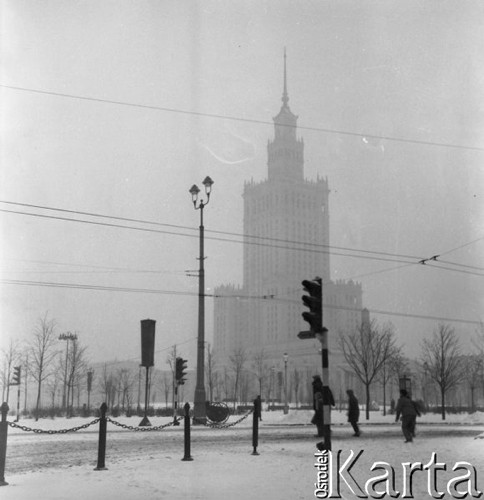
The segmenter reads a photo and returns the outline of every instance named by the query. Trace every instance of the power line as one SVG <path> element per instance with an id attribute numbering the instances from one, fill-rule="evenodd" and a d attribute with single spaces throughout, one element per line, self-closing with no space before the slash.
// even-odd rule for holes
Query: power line
<path id="1" fill-rule="evenodd" d="M 272 241 L 281 243 L 302 244 L 311 247 L 333 249 L 356 252 L 405 258 L 416 260 L 422 258 L 417 256 L 395 254 L 379 251 L 374 251 L 329 245 L 307 242 L 301 242 L 292 240 L 245 234 L 231 232 L 206 229 L 205 233 L 221 234 L 241 238 L 247 238 L 264 241 Z M 96 213 L 72 210 L 24 203 L 0 200 L 1 203 L 39 209 L 94 217 L 108 219 L 118 220 L 128 222 L 135 222 L 144 224 L 188 230 L 198 231 L 198 228 L 159 222 L 101 214 Z M 62 220 L 76 220 L 67 218 Z M 193 235 L 195 238 L 199 235 Z M 37 214 L 29 214 L 34 216 Z M 251 244 L 249 241 L 245 243 Z M 25 214 L 23 212 L 18 213 Z"/>
<path id="2" fill-rule="evenodd" d="M 274 248 L 304 252 L 326 253 L 332 253 L 330 255 L 390 262 L 408 265 L 414 263 L 393 258 L 390 259 L 368 255 L 354 255 L 332 251 L 330 252 L 329 248 L 342 248 L 352 252 L 360 252 L 378 255 L 387 255 L 393 257 L 398 257 L 398 254 L 391 254 L 386 252 L 362 250 L 318 244 L 263 237 L 252 237 L 270 241 L 278 241 L 282 243 L 291 243 L 299 246 L 294 247 L 275 245 L 257 242 L 245 241 L 240 241 L 231 239 L 206 236 L 206 238 L 212 240 Z M 88 224 L 141 231 L 155 233 L 167 234 L 198 238 L 198 234 L 187 234 L 178 232 L 159 230 L 101 222 L 92 221 L 42 214 L 3 209 L 0 209 L 1 212 L 12 213 L 21 215 Z M 440 266 L 431 266 L 446 270 L 482 276 L 482 274 Z M 328 250 L 314 250 L 310 248 L 304 248 L 306 245 L 318 248 L 327 248 Z M 139 221 L 144 223 L 165 225 L 163 224 L 143 221 Z M 403 256 L 410 259 L 419 259 L 419 257 Z M 172 227 L 178 227 L 186 229 L 186 227 L 166 224 Z M 46 208 L 49 210 L 56 210 L 67 211 L 63 209 Z M 217 232 L 222 234 L 236 235 L 236 233 L 229 233 Z M 0 202 L 5 203 L 14 204 L 14 202 L 5 202 L 0 199 Z M 448 263 L 457 266 L 461 266 L 461 264 L 455 263 Z M 102 215 L 98 217 L 108 218 L 110 216 Z M 81 214 L 88 214 L 84 212 L 75 212 Z M 126 218 L 118 218 L 125 220 L 131 220 Z"/>
<path id="3" fill-rule="evenodd" d="M 139 104 L 122 101 L 90 97 L 23 87 L 0 84 L 1 87 L 19 91 L 65 98 L 101 103 L 111 104 L 129 107 L 159 111 L 188 115 L 242 122 L 256 124 L 268 125 L 273 126 L 272 122 L 262 120 L 210 113 L 192 111 L 166 107 Z M 291 124 L 278 124 L 278 125 L 305 130 L 332 134 L 366 138 L 411 144 L 459 149 L 475 151 L 484 151 L 484 147 L 461 145 L 412 139 L 400 138 L 395 137 L 346 131 L 328 128 L 290 125 Z"/>
<path id="4" fill-rule="evenodd" d="M 17 272 L 22 272 L 26 273 L 30 272 L 37 273 L 56 273 L 60 274 L 93 273 L 99 272 L 100 273 L 111 273 L 124 272 L 142 274 L 163 274 L 186 275 L 186 271 L 161 270 L 145 269 L 137 269 L 120 267 L 106 266 L 101 266 L 93 264 L 84 264 L 60 262 L 38 260 L 20 259 L 6 259 L 3 261 L 18 262 L 24 262 L 40 264 L 44 264 L 58 266 L 66 266 L 93 269 L 95 271 L 25 271 L 14 271 Z M 7 271 L 13 271 L 10 267 Z"/>
<path id="5" fill-rule="evenodd" d="M 144 293 L 166 295 L 189 296 L 198 296 L 198 292 L 176 291 L 123 287 L 117 287 L 63 283 L 0 279 L 0 283 L 14 285 L 48 287 L 53 287 L 70 289 L 102 291 L 117 292 Z M 387 311 L 375 309 L 368 309 L 372 313 L 393 316 L 459 323 L 481 325 L 480 321 L 425 315 Z M 258 296 L 242 295 L 235 295 L 205 294 L 205 297 L 216 299 L 237 299 L 270 300 L 295 304 L 296 300 L 278 298 L 273 295 Z M 323 307 L 333 309 L 352 311 L 361 313 L 361 309 L 344 306 L 323 303 Z"/>
<path id="6" fill-rule="evenodd" d="M 0 212 L 10 213 L 34 217 L 72 222 L 82 223 L 100 226 L 125 229 L 154 233 L 198 238 L 199 236 L 195 234 L 188 234 L 177 232 L 153 229 L 109 223 L 62 217 L 43 214 L 37 214 L 12 210 L 0 209 Z M 329 250 L 314 250 L 309 248 L 274 245 L 257 242 L 245 242 L 248 245 L 267 247 L 306 252 L 325 253 L 330 253 Z M 375 257 L 363 255 L 359 256 L 335 252 L 331 252 L 332 255 L 342 256 L 366 259 L 394 262 L 404 262 L 398 260 Z M 225 238 L 206 236 L 206 239 L 242 244 L 244 242 Z M 297 245 L 305 245 L 305 242 L 293 242 Z"/>

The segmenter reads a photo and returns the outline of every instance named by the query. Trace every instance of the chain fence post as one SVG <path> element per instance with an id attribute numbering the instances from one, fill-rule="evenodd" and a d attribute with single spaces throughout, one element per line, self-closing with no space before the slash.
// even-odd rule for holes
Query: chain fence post
<path id="1" fill-rule="evenodd" d="M 108 470 L 105 466 L 105 459 L 106 439 L 106 435 L 107 423 L 106 416 L 107 406 L 105 402 L 103 402 L 100 408 L 101 415 L 99 422 L 99 433 L 98 452 L 98 456 L 97 467 L 93 470 L 97 471 L 104 470 Z"/>
<path id="2" fill-rule="evenodd" d="M 253 416 L 252 439 L 253 450 L 252 455 L 259 455 L 257 450 L 258 444 L 258 427 L 260 415 L 260 399 L 259 397 L 254 400 Z"/>
<path id="3" fill-rule="evenodd" d="M 5 401 L 1 407 L 0 437 L 0 486 L 4 486 L 9 484 L 5 480 L 5 476 L 4 476 L 6 460 L 7 439 L 8 427 L 7 416 L 9 409 L 8 405 Z"/>
<path id="4" fill-rule="evenodd" d="M 184 456 L 182 461 L 192 461 L 193 459 L 191 455 L 190 430 L 190 406 L 188 402 L 184 406 Z"/>

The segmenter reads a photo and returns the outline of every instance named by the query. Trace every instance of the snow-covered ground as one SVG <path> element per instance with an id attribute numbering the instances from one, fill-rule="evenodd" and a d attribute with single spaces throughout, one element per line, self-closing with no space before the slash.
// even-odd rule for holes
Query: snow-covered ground
<path id="1" fill-rule="evenodd" d="M 145 453 L 127 456 L 115 456 L 107 451 L 106 471 L 94 471 L 96 456 L 90 463 L 43 469 L 39 471 L 34 467 L 27 473 L 9 472 L 9 452 L 8 448 L 5 479 L 10 484 L 0 488 L 0 499 L 5 500 L 79 500 L 196 499 L 262 499 L 266 500 L 283 499 L 293 500 L 314 498 L 315 483 L 317 479 L 315 438 L 313 426 L 301 427 L 309 422 L 312 412 L 291 410 L 288 415 L 277 412 L 263 412 L 258 456 L 252 455 L 251 436 L 252 416 L 228 429 L 212 429 L 192 427 L 192 461 L 182 461 L 182 450 L 163 445 L 163 432 L 182 433 L 182 427 L 171 427 L 157 433 L 161 445 Z M 484 492 L 484 413 L 449 415 L 444 423 L 438 415 L 428 414 L 419 419 L 416 441 L 404 445 L 399 425 L 394 422 L 394 416 L 372 412 L 370 421 L 361 420 L 363 435 L 359 438 L 353 437 L 344 412 L 332 411 L 332 442 L 333 456 L 341 449 L 344 460 L 352 449 L 355 453 L 365 450 L 351 472 L 361 484 L 378 473 L 369 471 L 375 461 L 384 461 L 395 468 L 396 488 L 402 491 L 402 463 L 419 461 L 425 464 L 429 462 L 433 452 L 437 452 L 437 461 L 447 463 L 447 470 L 438 473 L 438 488 L 445 493 L 444 498 L 453 498 L 445 489 L 449 479 L 462 474 L 451 470 L 457 461 L 466 461 L 477 469 L 477 488 Z M 59 440 L 64 434 L 38 435 L 9 427 L 9 443 L 18 455 L 24 442 Z M 88 423 L 90 419 L 77 419 L 33 420 L 23 420 L 19 424 L 44 429 L 65 429 Z M 420 500 L 430 498 L 427 483 L 427 472 L 419 471 L 414 474 L 413 497 Z M 75 433 L 77 441 L 89 438 L 95 441 L 98 425 Z M 133 426 L 137 425 L 139 417 L 119 417 L 114 420 Z M 343 498 L 358 498 L 343 484 L 340 490 Z M 128 432 L 108 422 L 108 451 L 110 432 Z M 151 418 L 153 427 L 168 422 L 167 418 Z M 203 434 L 204 438 L 214 437 L 214 443 L 196 441 Z M 222 441 L 215 441 L 222 433 L 226 438 Z M 235 421 L 239 417 L 231 417 L 228 423 Z M 280 433 L 270 438 L 271 433 Z"/>

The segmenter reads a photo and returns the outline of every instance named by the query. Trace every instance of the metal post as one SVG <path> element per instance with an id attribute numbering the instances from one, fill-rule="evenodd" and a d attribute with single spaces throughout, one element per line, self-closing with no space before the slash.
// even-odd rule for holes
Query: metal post
<path id="1" fill-rule="evenodd" d="M 142 420 L 139 425 L 140 426 L 151 426 L 147 413 L 148 413 L 149 398 L 148 394 L 149 384 L 149 366 L 146 366 L 146 370 L 145 391 L 145 405 L 144 416 Z"/>
<path id="2" fill-rule="evenodd" d="M 189 414 L 190 408 L 189 402 L 184 405 L 184 456 L 182 461 L 194 461 L 191 455 L 190 430 L 190 418 Z"/>
<path id="3" fill-rule="evenodd" d="M 288 354 L 284 353 L 284 404 L 284 414 L 288 414 L 288 407 L 287 388 L 287 370 Z"/>
<path id="4" fill-rule="evenodd" d="M 204 203 L 200 201 L 200 225 L 199 229 L 200 233 L 199 240 L 199 275 L 198 328 L 197 355 L 197 376 L 194 400 L 194 424 L 206 424 L 206 412 L 205 407 L 206 399 L 204 381 L 205 331 L 205 287 L 204 264 L 204 234 L 203 215 Z"/>
<path id="5" fill-rule="evenodd" d="M 317 335 L 319 336 L 322 346 L 322 369 L 323 391 L 323 434 L 324 442 L 317 445 L 319 450 L 324 450 L 331 451 L 331 396 L 331 392 L 329 386 L 329 368 L 328 345 L 328 330 L 323 327 L 322 333 Z"/>
<path id="6" fill-rule="evenodd" d="M 141 394 L 141 379 L 142 369 L 142 365 L 139 365 L 138 384 L 138 391 L 137 410 L 138 414 L 141 410 L 140 402 Z"/>
<path id="7" fill-rule="evenodd" d="M 67 411 L 68 402 L 67 401 L 67 387 L 68 381 L 67 383 L 68 362 L 69 343 L 69 339 L 70 338 L 66 337 L 66 357 L 65 364 L 64 381 L 63 402 L 63 409 Z"/>
<path id="8" fill-rule="evenodd" d="M 203 209 L 209 203 L 211 190 L 213 182 L 208 175 L 203 181 L 207 198 L 205 203 L 203 199 L 198 201 L 199 188 L 194 184 L 189 191 L 192 196 L 192 200 L 195 210 L 200 209 L 200 230 L 199 281 L 198 328 L 197 355 L 197 376 L 194 400 L 194 409 L 193 424 L 205 424 L 207 419 L 206 414 L 206 399 L 204 379 L 205 343 L 205 286 L 204 263 L 204 238 Z"/>
<path id="9" fill-rule="evenodd" d="M 8 428 L 7 416 L 9 409 L 8 405 L 5 401 L 1 407 L 0 438 L 0 486 L 4 486 L 9 484 L 5 480 L 4 474 L 6 461 L 7 438 Z"/>
<path id="10" fill-rule="evenodd" d="M 178 406 L 178 384 L 175 380 L 174 393 L 174 398 L 173 417 L 173 425 L 175 426 L 179 426 L 180 424 L 178 418 L 177 420 Z"/>
<path id="11" fill-rule="evenodd" d="M 99 433 L 98 452 L 98 456 L 97 467 L 93 470 L 97 471 L 104 470 L 108 470 L 105 466 L 105 459 L 106 439 L 106 435 L 107 423 L 106 416 L 107 406 L 105 402 L 100 406 L 101 415 L 99 423 Z"/>
<path id="12" fill-rule="evenodd" d="M 253 411 L 253 425 L 252 440 L 253 450 L 252 455 L 259 455 L 257 450 L 258 444 L 258 426 L 260 415 L 261 410 L 260 405 L 260 396 L 253 401 L 254 408 Z"/>
<path id="13" fill-rule="evenodd" d="M 17 413 L 16 422 L 19 422 L 20 416 L 20 392 L 21 382 L 19 379 L 19 382 L 17 390 Z"/>

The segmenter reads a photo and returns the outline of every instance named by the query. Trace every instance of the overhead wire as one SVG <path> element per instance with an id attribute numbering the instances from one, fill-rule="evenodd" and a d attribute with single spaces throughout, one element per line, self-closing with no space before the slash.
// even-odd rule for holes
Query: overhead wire
<path id="1" fill-rule="evenodd" d="M 263 120 L 257 120 L 224 115 L 191 111 L 119 101 L 82 96 L 0 84 L 1 87 L 28 92 L 67 98 L 112 104 L 199 116 L 271 125 L 273 123 Z M 393 137 L 363 133 L 359 133 L 316 127 L 307 127 L 298 125 L 300 130 L 308 130 L 377 139 L 425 145 L 484 151 L 484 148 L 477 147 Z M 50 216 L 39 214 L 24 213 L 17 211 L 1 210 L 5 212 L 77 222 L 151 232 L 160 232 L 137 227 L 112 224 Z M 35 206 L 31 205 L 32 207 L 98 217 L 148 224 L 160 224 L 138 219 L 131 219 L 63 209 L 55 209 L 48 207 Z M 233 233 L 224 233 L 234 236 L 295 244 L 299 245 L 320 246 L 315 244 L 247 235 L 240 235 Z M 349 249 L 344 247 L 331 247 L 342 249 L 347 251 L 367 253 L 375 255 L 383 255 L 400 256 L 397 254 L 390 254 L 385 252 Z M 404 262 L 403 265 L 357 276 L 361 277 L 386 272 L 403 267 L 412 266 L 414 262 Z M 431 264 L 430 267 L 481 276 L 483 274 Z M 468 269 L 483 270 L 482 268 L 446 261 L 439 261 L 448 265 L 464 267 Z M 300 248 L 281 247 L 274 245 L 267 245 L 263 244 L 260 246 L 271 246 L 277 248 L 308 251 L 308 249 Z M 362 255 L 351 255 L 332 252 L 333 255 L 349 257 L 366 258 Z M 192 230 L 193 228 L 168 224 L 162 224 L 166 227 Z M 449 253 L 480 240 L 480 238 L 444 253 Z M 147 293 L 154 293 L 148 290 L 127 288 L 121 290 L 140 291 Z M 163 231 L 163 233 L 184 236 L 195 236 L 181 233 Z M 111 290 L 115 287 L 95 287 L 94 289 Z M 44 284 L 36 283 L 40 286 L 63 286 L 58 284 Z M 376 260 L 390 260 L 374 257 L 367 257 Z M 211 238 L 219 240 L 236 242 L 233 240 L 228 240 L 217 238 Z M 418 258 L 410 256 L 401 256 L 405 258 Z M 15 203 L 19 205 L 28 206 L 28 204 Z M 254 242 L 246 242 L 246 244 L 257 244 Z M 392 262 L 403 262 L 391 259 Z M 85 286 L 79 285 L 79 289 Z"/>
<path id="2" fill-rule="evenodd" d="M 205 234 L 209 233 L 227 235 L 242 238 L 247 238 L 265 241 L 273 241 L 282 243 L 303 244 L 310 247 L 334 249 L 380 255 L 413 259 L 420 259 L 421 257 L 409 255 L 389 253 L 389 252 L 365 250 L 363 249 L 354 249 L 346 247 L 309 242 L 303 242 L 279 238 L 247 234 L 242 234 L 233 232 L 221 231 L 209 229 L 205 229 Z M 52 211 L 56 211 L 78 215 L 83 215 L 107 219 L 119 220 L 127 222 L 135 222 L 144 224 L 188 230 L 198 231 L 198 228 L 186 226 L 123 217 L 72 210 L 10 201 L 0 199 L 0 203 Z M 63 220 L 71 220 L 78 221 L 77 219 L 60 219 Z M 193 236 L 198 238 L 198 235 Z"/>
<path id="3" fill-rule="evenodd" d="M 354 249 L 346 247 L 337 247 L 326 245 L 263 237 L 255 237 L 263 240 L 274 241 L 296 245 L 295 247 L 283 246 L 265 243 L 250 241 L 242 241 L 210 236 L 206 236 L 207 239 L 250 245 L 306 252 L 327 253 L 331 253 L 331 255 L 373 260 L 390 262 L 402 264 L 412 264 L 412 262 L 400 260 L 393 258 L 389 259 L 370 255 L 356 255 L 328 250 L 331 248 L 341 248 L 354 253 L 359 252 L 378 255 L 386 255 L 394 257 L 398 257 L 399 255 L 385 252 Z M 28 216 L 44 218 L 64 221 L 81 223 L 140 231 L 198 238 L 198 234 L 188 234 L 184 233 L 131 226 L 102 222 L 56 216 L 44 214 L 25 212 L 14 210 L 0 209 L 1 212 L 11 213 Z M 483 274 L 440 266 L 431 266 L 446 270 L 481 276 Z M 419 259 L 419 257 L 413 256 L 404 256 L 404 258 L 411 259 Z M 306 245 L 313 246 L 319 249 L 305 248 Z M 14 204 L 14 202 L 7 202 L 0 200 L 1 203 L 5 203 Z M 459 263 L 448 263 L 457 266 L 461 266 Z M 98 216 L 109 219 L 109 216 L 103 215 Z M 153 222 L 141 221 L 137 221 L 149 224 Z M 47 207 L 50 210 L 57 210 L 53 208 Z M 187 229 L 184 225 L 179 228 Z M 169 225 L 172 227 L 178 227 L 175 225 Z M 226 233 L 234 235 L 237 233 Z M 58 210 L 66 211 L 63 208 Z M 237 236 L 242 237 L 245 235 L 238 235 Z M 83 212 L 74 212 L 81 214 Z M 118 217 L 112 217 L 114 220 Z M 127 218 L 120 218 L 127 220 Z"/>
<path id="4" fill-rule="evenodd" d="M 126 287 L 117 287 L 66 283 L 18 280 L 0 279 L 0 283 L 12 285 L 66 288 L 82 290 L 88 290 L 118 292 L 143 293 L 163 295 L 190 296 L 199 296 L 198 292 L 164 290 Z M 387 311 L 369 308 L 371 313 L 393 316 L 460 323 L 480 325 L 480 321 L 425 315 Z M 283 299 L 271 294 L 263 295 L 254 295 L 232 294 L 226 295 L 205 293 L 204 296 L 208 298 L 221 299 L 271 300 L 289 303 L 300 303 L 290 299 Z M 323 303 L 323 307 L 333 309 L 361 312 L 362 309 L 346 306 Z"/>
<path id="5" fill-rule="evenodd" d="M 248 118 L 189 110 L 127 102 L 125 101 L 91 97 L 65 93 L 30 88 L 11 85 L 0 84 L 0 87 L 12 90 L 31 93 L 78 100 L 117 105 L 135 108 L 144 109 L 202 117 L 212 118 L 256 124 L 268 125 L 273 126 L 273 123 L 266 120 Z M 413 139 L 348 131 L 329 128 L 305 126 L 288 124 L 279 124 L 282 126 L 297 128 L 303 130 L 327 133 L 332 134 L 375 139 L 411 144 L 476 151 L 484 151 L 484 147 L 463 145 Z"/>

